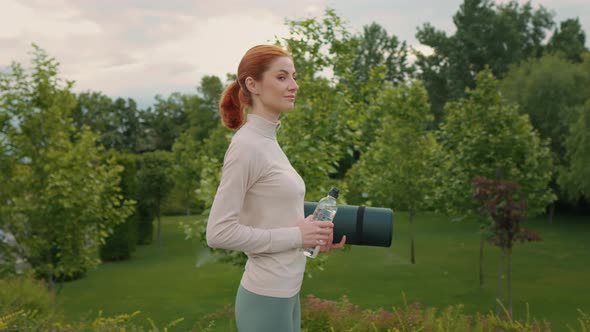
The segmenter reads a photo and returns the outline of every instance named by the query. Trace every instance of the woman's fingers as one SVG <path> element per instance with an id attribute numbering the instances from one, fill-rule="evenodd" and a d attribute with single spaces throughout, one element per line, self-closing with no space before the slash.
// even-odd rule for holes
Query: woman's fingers
<path id="1" fill-rule="evenodd" d="M 346 235 L 344 235 L 341 240 L 338 244 L 332 245 L 332 249 L 339 249 L 343 247 L 345 245 L 346 241 Z"/>

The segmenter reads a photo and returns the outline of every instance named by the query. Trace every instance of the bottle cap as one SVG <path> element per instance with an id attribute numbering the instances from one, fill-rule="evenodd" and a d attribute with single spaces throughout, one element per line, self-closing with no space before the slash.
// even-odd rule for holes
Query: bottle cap
<path id="1" fill-rule="evenodd" d="M 334 197 L 334 198 L 338 198 L 339 194 L 339 189 L 334 187 L 330 190 L 330 191 L 328 195 Z"/>

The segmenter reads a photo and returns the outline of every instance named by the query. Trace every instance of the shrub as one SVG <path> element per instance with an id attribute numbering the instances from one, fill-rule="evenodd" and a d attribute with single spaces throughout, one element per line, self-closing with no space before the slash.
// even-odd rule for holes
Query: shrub
<path id="1" fill-rule="evenodd" d="M 63 313 L 56 307 L 55 300 L 55 294 L 49 290 L 46 282 L 35 279 L 29 269 L 23 275 L 10 277 L 5 279 L 0 279 L 0 331 L 21 331 L 33 325 L 44 325 L 63 320 Z"/>
<path id="2" fill-rule="evenodd" d="M 492 313 L 484 315 L 478 314 L 474 316 L 467 315 L 462 311 L 463 305 L 451 306 L 439 311 L 434 308 L 424 309 L 417 303 L 406 305 L 400 308 L 392 308 L 392 312 L 382 309 L 372 310 L 368 309 L 362 310 L 357 306 L 350 303 L 345 295 L 338 301 L 322 300 L 310 294 L 302 303 L 302 331 L 313 332 L 333 331 L 352 332 L 403 332 L 418 331 L 465 332 L 476 331 L 480 332 L 491 331 L 539 332 L 551 331 L 548 323 L 527 319 L 525 323 L 496 315 Z"/>
<path id="3" fill-rule="evenodd" d="M 137 206 L 134 207 L 134 213 L 129 216 L 126 221 L 115 226 L 112 233 L 107 237 L 104 244 L 100 250 L 100 256 L 103 261 L 125 260 L 131 258 L 131 254 L 135 251 L 138 237 L 138 220 L 139 216 Z M 135 155 L 129 154 L 125 154 L 114 151 L 109 152 L 115 156 L 118 164 L 124 167 L 121 176 L 121 193 L 126 200 L 136 200 L 137 196 L 137 185 L 138 159 Z"/>
<path id="4" fill-rule="evenodd" d="M 102 261 L 113 261 L 126 260 L 130 259 L 132 254 L 136 248 L 138 233 L 138 213 L 136 210 L 126 221 L 114 227 L 113 232 L 106 240 L 105 244 L 101 247 L 100 256 Z"/>
<path id="5" fill-rule="evenodd" d="M 153 222 L 155 217 L 155 213 L 153 207 L 149 202 L 145 201 L 140 198 L 137 203 L 138 223 L 138 233 L 137 244 L 142 245 L 147 245 L 153 242 L 154 233 L 154 229 Z"/>

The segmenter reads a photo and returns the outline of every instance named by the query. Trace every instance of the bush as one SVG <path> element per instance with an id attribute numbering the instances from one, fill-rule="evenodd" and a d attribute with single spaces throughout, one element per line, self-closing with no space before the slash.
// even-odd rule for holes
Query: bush
<path id="1" fill-rule="evenodd" d="M 103 317 L 101 311 L 95 319 L 81 320 L 74 322 L 66 322 L 62 311 L 57 308 L 56 298 L 54 293 L 48 289 L 47 284 L 43 281 L 36 280 L 30 271 L 22 275 L 0 280 L 0 332 L 24 332 L 41 331 L 64 332 L 103 332 L 120 331 L 153 332 L 166 331 L 184 319 L 176 319 L 160 329 L 149 317 L 140 323 L 139 319 L 140 311 L 129 314 L 124 314 L 111 317 Z"/>
<path id="2" fill-rule="evenodd" d="M 44 281 L 36 280 L 29 269 L 23 275 L 0 279 L 0 331 L 26 331 L 26 328 L 35 325 L 46 325 L 55 322 L 59 322 L 63 320 L 63 312 L 56 308 L 55 298 L 55 294 L 49 290 L 47 285 Z"/>
<path id="3" fill-rule="evenodd" d="M 157 216 L 160 223 L 161 209 L 163 203 L 173 186 L 173 181 L 169 174 L 173 163 L 172 155 L 166 151 L 155 151 L 142 154 L 140 161 L 140 168 L 137 174 L 138 195 L 137 196 L 139 216 L 139 244 L 151 244 L 153 237 L 153 218 Z"/>
<path id="4" fill-rule="evenodd" d="M 134 213 L 129 216 L 126 221 L 115 226 L 112 233 L 106 238 L 105 244 L 100 248 L 100 256 L 103 261 L 125 260 L 131 258 L 131 254 L 135 251 L 138 240 L 138 221 L 139 215 L 136 204 Z M 118 164 L 124 167 L 121 177 L 121 193 L 126 200 L 137 200 L 137 185 L 138 159 L 135 155 L 129 154 L 125 154 L 114 151 L 109 152 L 115 156 Z"/>
<path id="5" fill-rule="evenodd" d="M 302 331 L 313 332 L 333 331 L 366 332 L 382 332 L 439 331 L 455 331 L 459 332 L 478 331 L 499 331 L 532 332 L 551 331 L 548 323 L 528 319 L 524 322 L 514 320 L 492 314 L 470 316 L 462 312 L 463 305 L 452 306 L 440 311 L 434 308 L 423 309 L 418 302 L 398 308 L 393 308 L 391 312 L 383 309 L 373 310 L 362 310 L 357 306 L 350 303 L 345 295 L 338 301 L 321 300 L 310 294 L 302 303 Z"/>
<path id="6" fill-rule="evenodd" d="M 101 311 L 98 316 L 93 320 L 86 321 L 82 320 L 74 323 L 67 323 L 63 321 L 41 321 L 30 316 L 24 310 L 20 310 L 14 313 L 6 315 L 0 315 L 0 332 L 10 332 L 14 331 L 23 332 L 43 331 L 60 332 L 112 332 L 116 331 L 151 332 L 167 332 L 169 328 L 174 326 L 183 320 L 182 318 L 173 321 L 160 329 L 149 317 L 143 324 L 136 322 L 140 312 L 138 311 L 131 314 L 123 314 L 110 317 L 103 317 Z"/>
<path id="7" fill-rule="evenodd" d="M 138 231 L 137 244 L 143 245 L 147 245 L 153 242 L 154 233 L 154 229 L 153 222 L 155 217 L 155 213 L 152 205 L 144 201 L 139 200 L 137 205 L 138 221 Z"/>
<path id="8" fill-rule="evenodd" d="M 105 244 L 101 247 L 100 256 L 102 261 L 113 261 L 126 260 L 130 259 L 132 254 L 136 248 L 138 233 L 138 213 L 136 210 L 125 222 L 114 227 L 113 232 L 106 240 Z"/>

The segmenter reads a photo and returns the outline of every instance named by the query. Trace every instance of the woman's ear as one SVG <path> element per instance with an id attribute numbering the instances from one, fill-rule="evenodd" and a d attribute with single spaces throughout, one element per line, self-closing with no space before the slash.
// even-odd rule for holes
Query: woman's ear
<path id="1" fill-rule="evenodd" d="M 256 81 L 251 77 L 247 77 L 245 81 L 245 83 L 246 87 L 251 94 L 258 95 L 258 85 Z"/>

